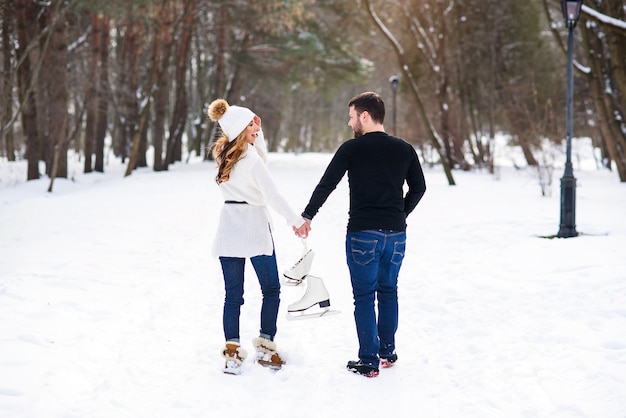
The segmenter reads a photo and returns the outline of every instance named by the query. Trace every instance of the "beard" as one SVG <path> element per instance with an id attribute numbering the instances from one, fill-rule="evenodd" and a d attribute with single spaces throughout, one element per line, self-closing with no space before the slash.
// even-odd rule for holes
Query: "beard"
<path id="1" fill-rule="evenodd" d="M 353 129 L 354 138 L 357 138 L 363 135 L 363 128 L 360 121 L 357 121 Z"/>

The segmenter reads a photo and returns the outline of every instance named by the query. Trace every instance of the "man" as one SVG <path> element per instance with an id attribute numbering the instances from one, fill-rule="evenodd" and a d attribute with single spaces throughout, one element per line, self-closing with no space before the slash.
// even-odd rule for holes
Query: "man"
<path id="1" fill-rule="evenodd" d="M 302 215 L 307 221 L 303 226 L 294 229 L 301 237 L 309 234 L 311 221 L 347 171 L 349 184 L 350 204 L 346 238 L 346 254 L 354 298 L 354 314 L 359 343 L 358 361 L 348 361 L 347 368 L 352 372 L 369 377 L 376 377 L 379 372 L 379 366 L 388 367 L 394 364 L 398 358 L 395 349 L 395 335 L 398 324 L 397 278 L 405 252 L 406 232 L 406 217 L 411 213 L 425 193 L 426 187 L 423 172 L 414 148 L 402 139 L 386 134 L 383 125 L 385 110 L 384 102 L 377 93 L 365 92 L 354 97 L 349 103 L 349 125 L 354 133 L 354 138 L 347 141 L 339 147 L 314 191 Z M 405 182 L 409 186 L 406 195 L 403 189 Z M 375 308 L 376 300 L 378 304 L 378 317 Z"/>

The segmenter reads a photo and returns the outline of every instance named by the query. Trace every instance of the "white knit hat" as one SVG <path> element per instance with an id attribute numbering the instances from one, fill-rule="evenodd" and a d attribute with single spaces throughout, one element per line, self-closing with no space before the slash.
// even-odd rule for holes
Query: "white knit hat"
<path id="1" fill-rule="evenodd" d="M 219 124 L 222 130 L 231 143 L 240 134 L 253 119 L 255 115 L 250 109 L 243 107 L 232 105 L 227 108 L 227 109 L 223 115 L 219 120 Z"/>

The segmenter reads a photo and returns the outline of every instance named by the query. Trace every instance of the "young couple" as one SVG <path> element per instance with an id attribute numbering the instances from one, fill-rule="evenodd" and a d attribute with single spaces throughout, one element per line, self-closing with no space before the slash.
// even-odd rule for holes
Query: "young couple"
<path id="1" fill-rule="evenodd" d="M 355 136 L 338 148 L 301 215 L 296 213 L 277 189 L 266 166 L 267 150 L 261 127 L 261 119 L 248 108 L 230 105 L 223 99 L 213 100 L 208 109 L 209 119 L 219 123 L 222 133 L 214 144 L 212 152 L 217 165 L 216 179 L 224 199 L 214 244 L 214 254 L 219 257 L 223 273 L 226 293 L 223 314 L 225 373 L 239 374 L 241 365 L 247 354 L 240 342 L 239 326 L 240 310 L 243 304 L 245 259 L 249 258 L 258 278 L 262 293 L 260 332 L 253 342 L 256 352 L 255 360 L 262 365 L 278 369 L 285 363 L 276 350 L 275 336 L 280 299 L 280 283 L 267 205 L 284 217 L 299 237 L 306 238 L 311 230 L 311 221 L 345 174 L 348 173 L 350 204 L 345 247 L 354 300 L 354 315 L 359 343 L 358 360 L 347 362 L 347 370 L 369 377 L 377 376 L 381 365 L 386 368 L 396 362 L 395 335 L 398 324 L 397 278 L 405 252 L 407 216 L 412 212 L 424 194 L 426 187 L 423 172 L 414 148 L 402 139 L 386 134 L 383 125 L 385 110 L 384 102 L 377 93 L 365 92 L 354 97 L 348 104 L 349 122 Z"/>

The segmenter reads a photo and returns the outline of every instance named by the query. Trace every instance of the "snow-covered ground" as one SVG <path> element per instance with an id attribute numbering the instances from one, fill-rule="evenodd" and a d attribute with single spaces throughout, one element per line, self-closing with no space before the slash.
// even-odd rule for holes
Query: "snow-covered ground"
<path id="1" fill-rule="evenodd" d="M 626 187 L 614 174 L 576 160 L 578 238 L 549 240 L 539 236 L 557 234 L 559 219 L 558 167 L 551 197 L 542 197 L 534 171 L 502 166 L 497 177 L 482 172 L 454 172 L 457 186 L 449 187 L 440 168 L 425 168 L 428 191 L 409 221 L 407 253 L 400 278 L 400 328 L 397 335 L 398 364 L 370 380 L 344 370 L 347 360 L 356 359 L 357 341 L 352 314 L 352 299 L 344 253 L 344 234 L 347 217 L 347 185 L 342 182 L 316 218 L 307 244 L 317 252 L 311 273 L 323 278 L 339 315 L 303 321 L 287 321 L 286 306 L 299 299 L 305 289 L 284 286 L 276 340 L 287 365 L 276 373 L 247 361 L 240 377 L 221 373 L 223 283 L 219 263 L 209 253 L 222 199 L 213 181 L 214 164 L 193 159 L 159 174 L 144 168 L 123 179 L 123 165 L 112 161 L 103 173 L 82 174 L 77 161 L 71 180 L 57 179 L 50 194 L 47 179 L 23 183 L 23 164 L 0 161 L 0 385 L 0 416 L 14 418 L 155 417 L 382 417 L 471 417 L 620 418 L 626 417 Z M 269 166 L 279 187 L 298 212 L 303 209 L 331 154 L 270 154 Z M 242 342 L 250 353 L 259 328 L 260 290 L 249 263 L 242 317 Z M 274 214 L 275 239 L 280 270 L 286 269 L 301 255 L 302 245 L 283 220 Z"/>

